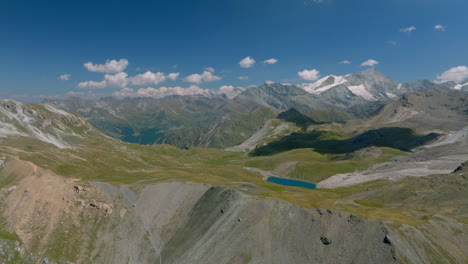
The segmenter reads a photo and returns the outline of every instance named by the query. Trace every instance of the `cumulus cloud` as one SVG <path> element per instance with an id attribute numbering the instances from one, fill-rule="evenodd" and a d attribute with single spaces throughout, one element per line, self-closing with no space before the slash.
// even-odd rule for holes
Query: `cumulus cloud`
<path id="1" fill-rule="evenodd" d="M 177 86 L 175 87 L 166 87 L 154 88 L 150 87 L 137 89 L 137 90 L 130 88 L 124 88 L 119 91 L 114 92 L 112 96 L 121 97 L 142 97 L 161 98 L 174 95 L 185 96 L 199 95 L 208 97 L 213 96 L 224 94 L 231 99 L 235 97 L 240 94 L 243 90 L 242 88 L 229 85 L 221 86 L 218 90 L 214 90 L 204 89 L 199 87 L 195 85 L 192 85 L 186 88 Z"/>
<path id="2" fill-rule="evenodd" d="M 254 59 L 249 56 L 243 59 L 239 62 L 240 67 L 245 68 L 250 68 L 257 62 Z"/>
<path id="3" fill-rule="evenodd" d="M 268 59 L 263 61 L 265 62 L 263 63 L 268 64 L 274 64 L 278 62 L 278 59 L 272 58 Z"/>
<path id="4" fill-rule="evenodd" d="M 145 85 L 154 85 L 163 82 L 168 79 L 175 80 L 179 77 L 180 73 L 171 73 L 167 75 L 161 72 L 154 73 L 150 71 L 131 77 L 128 77 L 128 74 L 124 72 L 116 73 L 118 74 L 106 74 L 103 80 L 99 82 L 95 81 L 90 81 L 80 82 L 76 87 L 83 89 L 87 88 L 88 89 L 115 88 L 125 88 L 130 85 L 140 86 Z M 209 77 L 204 76 L 205 79 L 209 79 Z"/>
<path id="5" fill-rule="evenodd" d="M 442 73 L 441 75 L 437 76 L 437 82 L 441 83 L 451 81 L 458 83 L 460 83 L 467 79 L 468 79 L 468 67 L 466 66 L 458 66 L 450 69 Z"/>
<path id="6" fill-rule="evenodd" d="M 66 81 L 70 80 L 71 76 L 70 74 L 65 74 L 61 75 L 57 78 L 60 80 Z"/>
<path id="7" fill-rule="evenodd" d="M 379 62 L 375 60 L 371 59 L 370 59 L 366 61 L 365 60 L 362 64 L 361 62 L 361 66 L 366 66 L 373 67 L 378 64 L 379 64 Z"/>
<path id="8" fill-rule="evenodd" d="M 435 29 L 443 32 L 444 31 L 446 30 L 446 26 L 445 26 L 438 24 L 434 26 L 434 30 Z"/>
<path id="9" fill-rule="evenodd" d="M 161 72 L 154 73 L 150 71 L 148 71 L 142 74 L 139 74 L 129 79 L 131 84 L 134 85 L 151 85 L 158 84 L 166 80 L 167 77 Z"/>
<path id="10" fill-rule="evenodd" d="M 130 79 L 127 79 L 128 74 L 124 72 L 122 72 L 112 75 L 108 75 L 107 73 L 104 77 L 104 82 L 106 83 L 106 87 L 115 88 L 123 88 L 127 87 L 129 80 Z"/>
<path id="11" fill-rule="evenodd" d="M 197 86 L 193 85 L 186 88 L 180 87 L 166 87 L 154 88 L 150 87 L 146 88 L 141 88 L 137 90 L 129 88 L 125 88 L 119 91 L 114 92 L 113 95 L 117 97 L 141 97 L 162 98 L 167 96 L 176 95 L 181 95 L 179 96 L 188 95 L 202 95 L 207 96 L 211 95 L 211 91 L 207 89 L 203 89 Z"/>
<path id="12" fill-rule="evenodd" d="M 238 79 L 241 80 L 247 80 L 250 78 L 247 76 L 239 76 Z"/>
<path id="13" fill-rule="evenodd" d="M 297 73 L 302 79 L 311 81 L 315 81 L 315 80 L 319 79 L 320 75 L 320 71 L 316 70 L 317 69 L 307 70 L 306 69 Z"/>
<path id="14" fill-rule="evenodd" d="M 83 89 L 102 89 L 107 87 L 107 85 L 105 81 L 95 82 L 97 81 L 86 81 L 84 82 L 80 82 L 77 86 L 78 88 Z"/>
<path id="15" fill-rule="evenodd" d="M 201 74 L 194 74 L 187 76 L 183 79 L 184 81 L 193 83 L 198 84 L 205 82 L 210 82 L 215 81 L 223 79 L 222 78 L 213 74 L 213 73 L 209 71 L 205 71 Z"/>
<path id="16" fill-rule="evenodd" d="M 208 71 L 214 73 L 215 71 L 216 70 L 212 67 L 207 67 L 203 69 L 206 71 Z"/>
<path id="17" fill-rule="evenodd" d="M 410 33 L 416 30 L 416 27 L 415 26 L 411 26 L 406 28 L 400 29 L 400 32 L 409 33 Z"/>
<path id="18" fill-rule="evenodd" d="M 94 64 L 91 62 L 84 63 L 84 67 L 89 71 L 94 72 L 99 72 L 111 74 L 116 73 L 123 72 L 127 67 L 129 63 L 127 59 L 120 59 L 119 61 L 115 60 L 108 60 L 103 64 Z"/>
<path id="19" fill-rule="evenodd" d="M 231 85 L 225 85 L 220 87 L 219 88 L 218 93 L 221 94 L 225 94 L 227 98 L 232 99 L 239 95 L 243 90 L 242 88 L 237 87 L 237 88 Z"/>
<path id="20" fill-rule="evenodd" d="M 127 86 L 128 82 L 127 76 L 128 76 L 125 72 L 121 72 L 114 75 L 110 75 L 106 74 L 104 77 L 104 80 L 98 82 L 96 81 L 90 81 L 80 82 L 77 86 L 78 88 L 83 89 L 100 89 L 112 87 L 117 88 L 123 88 Z"/>
<path id="21" fill-rule="evenodd" d="M 348 60 L 344 60 L 340 62 L 338 63 L 340 64 L 351 64 L 352 62 Z"/>
<path id="22" fill-rule="evenodd" d="M 171 80 L 175 80 L 178 79 L 178 78 L 180 74 L 181 73 L 169 73 L 167 76 L 167 78 Z"/>

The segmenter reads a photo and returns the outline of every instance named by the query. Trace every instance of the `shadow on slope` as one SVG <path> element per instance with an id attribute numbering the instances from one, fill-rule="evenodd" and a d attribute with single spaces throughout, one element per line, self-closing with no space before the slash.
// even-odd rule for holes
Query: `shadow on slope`
<path id="1" fill-rule="evenodd" d="M 288 110 L 280 113 L 277 117 L 279 119 L 296 124 L 297 126 L 302 128 L 304 129 L 313 124 L 320 124 L 324 122 L 317 122 L 311 118 L 305 115 L 299 111 L 294 108 L 291 108 Z"/>
<path id="2" fill-rule="evenodd" d="M 252 156 L 261 156 L 270 155 L 300 148 L 313 148 L 316 152 L 323 153 L 337 154 L 342 153 L 350 153 L 364 148 L 373 146 L 382 147 L 388 147 L 405 151 L 409 151 L 413 148 L 423 145 L 437 138 L 440 134 L 432 133 L 425 135 L 420 135 L 414 134 L 413 130 L 408 128 L 392 127 L 387 127 L 374 130 L 370 130 L 351 138 L 342 140 L 338 139 L 323 139 L 327 133 L 323 131 L 313 131 L 309 133 L 294 133 L 277 141 L 271 143 L 256 149 L 249 154 Z"/>

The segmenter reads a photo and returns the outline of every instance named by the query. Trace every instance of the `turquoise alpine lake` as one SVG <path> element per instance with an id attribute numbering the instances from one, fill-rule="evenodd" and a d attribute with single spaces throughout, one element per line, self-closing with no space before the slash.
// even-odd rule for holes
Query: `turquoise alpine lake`
<path id="1" fill-rule="evenodd" d="M 316 185 L 312 183 L 308 182 L 290 179 L 274 177 L 269 177 L 268 176 L 267 181 L 270 182 L 286 186 L 290 186 L 301 187 L 312 189 L 316 189 Z"/>

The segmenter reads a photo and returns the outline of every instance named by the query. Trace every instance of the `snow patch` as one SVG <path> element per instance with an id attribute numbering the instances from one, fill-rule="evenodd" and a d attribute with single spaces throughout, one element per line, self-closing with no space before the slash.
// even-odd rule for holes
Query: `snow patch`
<path id="1" fill-rule="evenodd" d="M 329 75 L 313 83 L 306 83 L 299 86 L 309 93 L 318 94 L 319 94 L 332 88 L 345 83 L 348 81 L 342 76 Z M 334 83 L 329 85 L 322 86 L 324 82 L 328 80 L 331 77 L 335 78 L 334 79 Z"/>
<path id="2" fill-rule="evenodd" d="M 13 136 L 23 135 L 16 129 L 16 127 L 10 124 L 6 123 L 0 121 L 0 137 L 4 137 Z"/>
<path id="3" fill-rule="evenodd" d="M 65 111 L 59 109 L 51 105 L 47 104 L 44 105 L 44 106 L 48 111 L 61 115 L 69 117 L 73 117 L 73 115 Z"/>
<path id="4" fill-rule="evenodd" d="M 400 90 L 402 86 L 402 84 L 400 82 L 397 87 L 398 90 Z"/>
<path id="5" fill-rule="evenodd" d="M 391 93 L 388 92 L 386 93 L 387 97 L 392 98 L 398 97 L 397 96 Z"/>
<path id="6" fill-rule="evenodd" d="M 18 132 L 17 127 L 10 123 L 0 122 L 0 133 L 3 137 L 12 136 L 30 136 L 42 141 L 52 144 L 60 148 L 64 148 L 70 146 L 63 142 L 58 138 L 50 134 L 44 132 L 37 128 L 38 120 L 34 117 L 38 115 L 33 109 L 27 108 L 22 103 L 14 101 L 7 100 L 3 101 L 4 105 L 0 106 L 0 114 L 4 116 L 3 121 L 8 119 L 13 122 L 16 121 L 17 124 L 24 128 L 28 132 L 27 134 Z M 60 110 L 56 109 L 55 110 L 60 112 Z"/>
<path id="7" fill-rule="evenodd" d="M 457 90 L 461 90 L 463 87 L 468 86 L 468 83 L 464 83 L 466 84 L 458 84 L 451 89 Z"/>
<path id="8" fill-rule="evenodd" d="M 356 86 L 348 86 L 347 88 L 354 94 L 358 96 L 360 96 L 367 100 L 372 101 L 378 100 L 371 94 L 371 93 L 367 91 L 365 86 L 363 85 L 360 85 Z"/>

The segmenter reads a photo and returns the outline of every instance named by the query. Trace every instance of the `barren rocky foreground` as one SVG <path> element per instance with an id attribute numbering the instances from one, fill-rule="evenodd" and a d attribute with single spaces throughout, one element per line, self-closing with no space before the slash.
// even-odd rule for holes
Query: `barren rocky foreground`
<path id="1" fill-rule="evenodd" d="M 341 263 L 349 260 L 359 263 L 392 263 L 396 261 L 395 249 L 390 240 L 387 229 L 382 223 L 362 219 L 354 215 L 323 209 L 305 209 L 281 200 L 251 196 L 235 190 L 201 184 L 182 182 L 172 182 L 143 186 L 125 186 L 116 187 L 106 183 L 94 182 L 81 186 L 71 179 L 66 179 L 23 161 L 9 159 L 2 170 L 1 177 L 12 179 L 15 184 L 1 191 L 2 200 L 1 209 L 6 226 L 12 228 L 22 242 L 21 246 L 2 241 L 2 259 L 7 262 L 12 261 L 16 255 L 35 248 L 35 253 L 26 254 L 26 262 L 38 263 L 55 254 L 63 254 L 63 261 L 72 259 L 74 263 L 311 263 Z M 19 175 L 17 168 L 22 168 Z"/>
<path id="2" fill-rule="evenodd" d="M 381 222 L 363 219 L 352 214 L 317 208 L 303 208 L 278 199 L 254 196 L 236 190 L 188 182 L 170 182 L 135 186 L 123 185 L 119 187 L 100 182 L 79 183 L 75 180 L 61 177 L 27 162 L 8 157 L 0 173 L 0 177 L 11 182 L 10 186 L 1 190 L 1 209 L 4 226 L 18 235 L 20 243 L 1 239 L 1 261 L 11 264 L 20 254 L 26 263 L 341 263 L 399 263 L 406 260 L 412 263 L 432 263 L 430 256 L 422 255 L 418 243 L 430 243 L 430 236 L 413 227 L 405 226 L 396 229 Z M 456 233 L 465 231 L 464 225 L 440 216 L 426 225 L 430 233 L 439 237 L 453 243 L 453 253 L 467 245 L 466 237 Z M 464 260 L 463 251 L 458 257 L 454 254 L 453 260 Z"/>

